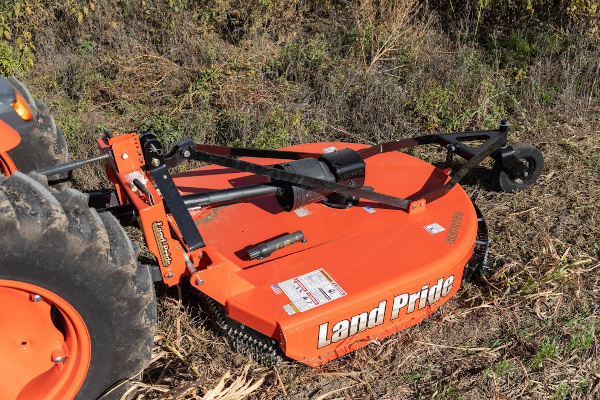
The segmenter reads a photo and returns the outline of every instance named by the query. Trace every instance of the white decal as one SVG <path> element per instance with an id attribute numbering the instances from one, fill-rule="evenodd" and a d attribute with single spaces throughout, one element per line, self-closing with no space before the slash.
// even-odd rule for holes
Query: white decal
<path id="1" fill-rule="evenodd" d="M 434 223 L 423 227 L 426 231 L 433 235 L 434 235 L 443 231 L 445 231 L 445 228 L 444 228 L 440 225 L 438 223 Z"/>
<path id="2" fill-rule="evenodd" d="M 291 304 L 287 304 L 283 306 L 284 309 L 288 315 L 292 315 L 298 312 L 297 308 Z"/>
<path id="3" fill-rule="evenodd" d="M 336 147 L 332 146 L 330 147 L 322 148 L 322 151 L 325 153 L 330 153 L 334 152 L 338 150 Z"/>
<path id="4" fill-rule="evenodd" d="M 310 215 L 311 213 L 309 210 L 303 207 L 300 207 L 293 211 L 300 217 L 304 217 Z"/>
<path id="5" fill-rule="evenodd" d="M 132 191 L 138 191 L 137 187 L 133 184 L 134 179 L 138 179 L 145 187 L 147 180 L 145 176 L 142 172 L 139 171 L 135 171 L 124 175 L 125 179 L 129 184 Z"/>
<path id="6" fill-rule="evenodd" d="M 281 289 L 277 286 L 279 285 L 272 285 L 271 288 L 274 293 L 278 295 L 282 293 Z"/>
<path id="7" fill-rule="evenodd" d="M 310 309 L 337 299 L 346 295 L 346 293 L 327 273 L 324 269 L 320 269 L 280 283 L 276 284 L 287 296 L 300 313 Z"/>

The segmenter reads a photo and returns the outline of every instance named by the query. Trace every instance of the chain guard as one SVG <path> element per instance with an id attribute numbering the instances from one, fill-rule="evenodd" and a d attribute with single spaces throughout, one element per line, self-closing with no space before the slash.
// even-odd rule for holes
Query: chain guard
<path id="1" fill-rule="evenodd" d="M 276 340 L 257 331 L 228 317 L 220 304 L 206 295 L 202 293 L 200 295 L 204 304 L 205 304 L 210 318 L 217 330 L 226 337 L 235 351 L 244 355 L 249 355 L 258 363 L 265 366 L 277 366 L 281 364 L 284 356 Z"/>

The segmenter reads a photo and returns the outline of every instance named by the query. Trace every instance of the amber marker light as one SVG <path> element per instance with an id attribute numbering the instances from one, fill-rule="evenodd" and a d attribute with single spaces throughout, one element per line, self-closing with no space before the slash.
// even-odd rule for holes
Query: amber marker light
<path id="1" fill-rule="evenodd" d="M 11 106 L 14 110 L 24 121 L 29 122 L 33 120 L 33 114 L 26 102 L 21 95 L 17 92 L 15 92 L 16 98 L 11 104 Z"/>

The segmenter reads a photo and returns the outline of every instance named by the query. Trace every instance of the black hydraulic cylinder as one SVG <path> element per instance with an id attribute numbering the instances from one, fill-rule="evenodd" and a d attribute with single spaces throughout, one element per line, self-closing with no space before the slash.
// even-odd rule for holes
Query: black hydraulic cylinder
<path id="1" fill-rule="evenodd" d="M 257 259 L 261 260 L 270 256 L 274 252 L 278 250 L 282 249 L 292 244 L 299 242 L 304 242 L 306 241 L 302 232 L 303 231 L 296 231 L 296 232 L 282 236 L 273 240 L 260 244 L 252 249 L 248 250 L 248 256 L 251 261 Z"/>
<path id="2" fill-rule="evenodd" d="M 280 191 L 279 186 L 274 183 L 265 183 L 263 184 L 251 185 L 227 189 L 210 191 L 182 196 L 184 203 L 188 208 L 226 205 L 240 201 L 253 199 L 275 195 Z"/>

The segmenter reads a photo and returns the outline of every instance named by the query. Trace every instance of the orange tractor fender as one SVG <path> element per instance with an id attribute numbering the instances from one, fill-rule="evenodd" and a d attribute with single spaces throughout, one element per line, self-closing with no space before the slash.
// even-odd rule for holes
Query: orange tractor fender
<path id="1" fill-rule="evenodd" d="M 16 147 L 20 142 L 21 138 L 17 131 L 5 122 L 0 119 L 0 137 L 2 138 L 0 141 L 0 168 L 4 175 L 10 175 L 16 171 L 17 169 L 14 163 L 10 157 L 6 152 Z"/>

